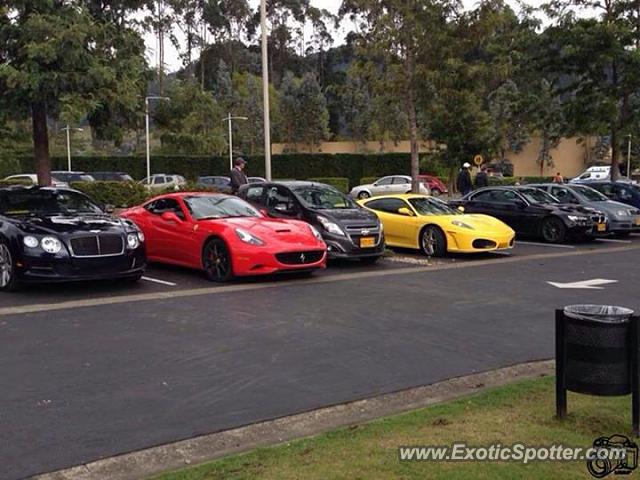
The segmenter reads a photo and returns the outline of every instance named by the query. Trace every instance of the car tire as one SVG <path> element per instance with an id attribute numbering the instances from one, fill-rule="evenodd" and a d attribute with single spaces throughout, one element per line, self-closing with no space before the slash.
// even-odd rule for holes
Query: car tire
<path id="1" fill-rule="evenodd" d="M 205 274 L 210 281 L 222 283 L 233 279 L 233 271 L 230 252 L 226 244 L 222 239 L 215 238 L 208 241 L 203 249 L 202 263 Z"/>
<path id="2" fill-rule="evenodd" d="M 372 265 L 376 263 L 380 258 L 380 256 L 374 256 L 372 257 L 364 257 L 360 258 L 360 262 L 366 265 Z"/>
<path id="3" fill-rule="evenodd" d="M 0 291 L 7 292 L 14 291 L 18 286 L 17 276 L 16 275 L 14 258 L 8 245 L 5 241 L 0 241 Z"/>
<path id="4" fill-rule="evenodd" d="M 370 198 L 371 195 L 366 191 L 362 191 L 357 194 L 357 198 L 360 200 L 364 200 L 365 199 Z"/>
<path id="5" fill-rule="evenodd" d="M 447 246 L 446 237 L 440 228 L 433 225 L 428 225 L 420 231 L 419 243 L 422 253 L 430 257 L 444 257 L 447 252 Z"/>
<path id="6" fill-rule="evenodd" d="M 550 217 L 543 220 L 541 227 L 541 235 L 544 241 L 548 243 L 555 243 L 555 244 L 564 242 L 566 237 L 566 227 L 564 223 L 560 218 L 554 217 Z"/>
<path id="7" fill-rule="evenodd" d="M 442 193 L 439 188 L 435 188 L 431 190 L 431 195 L 437 197 L 439 197 Z"/>

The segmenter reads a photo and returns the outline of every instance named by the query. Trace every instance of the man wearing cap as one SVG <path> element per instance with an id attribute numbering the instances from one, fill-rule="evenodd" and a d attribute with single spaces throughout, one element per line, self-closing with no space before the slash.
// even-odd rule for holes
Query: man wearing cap
<path id="1" fill-rule="evenodd" d="M 456 184 L 458 190 L 463 197 L 472 190 L 473 186 L 471 178 L 470 169 L 471 165 L 467 162 L 465 162 L 459 172 L 457 177 Z"/>
<path id="2" fill-rule="evenodd" d="M 238 191 L 241 186 L 248 183 L 247 177 L 243 171 L 247 162 L 243 158 L 239 157 L 234 160 L 234 166 L 230 173 L 230 179 L 231 193 L 235 195 Z"/>

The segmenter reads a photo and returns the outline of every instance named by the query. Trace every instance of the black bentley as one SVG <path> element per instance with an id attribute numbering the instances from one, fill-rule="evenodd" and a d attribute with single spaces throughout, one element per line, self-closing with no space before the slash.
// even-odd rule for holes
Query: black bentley
<path id="1" fill-rule="evenodd" d="M 602 212 L 578 205 L 561 204 L 558 199 L 539 189 L 525 186 L 514 187 L 493 187 L 483 188 L 472 192 L 461 199 L 450 202 L 454 206 L 463 206 L 465 213 L 479 213 L 493 216 L 507 224 L 520 235 L 539 237 L 550 243 L 560 243 L 571 237 L 582 237 L 591 236 L 599 230 L 598 225 L 606 226 L 606 217 Z"/>
<path id="2" fill-rule="evenodd" d="M 0 189 L 0 291 L 14 290 L 20 283 L 74 281 L 122 278 L 137 280 L 143 275 L 146 262 L 143 234 L 131 221 L 112 217 L 82 193 L 66 188 L 14 186 Z"/>

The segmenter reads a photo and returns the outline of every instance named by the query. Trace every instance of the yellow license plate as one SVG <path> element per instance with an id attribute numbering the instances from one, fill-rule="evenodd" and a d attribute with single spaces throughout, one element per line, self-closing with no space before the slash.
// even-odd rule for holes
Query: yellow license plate
<path id="1" fill-rule="evenodd" d="M 639 217 L 635 219 L 635 223 L 636 225 L 640 225 L 640 217 Z"/>
<path id="2" fill-rule="evenodd" d="M 598 223 L 597 226 L 597 231 L 600 232 L 605 232 L 606 230 L 606 224 L 604 223 Z"/>
<path id="3" fill-rule="evenodd" d="M 361 238 L 360 239 L 360 247 L 363 248 L 370 248 L 375 246 L 375 237 L 363 237 Z"/>

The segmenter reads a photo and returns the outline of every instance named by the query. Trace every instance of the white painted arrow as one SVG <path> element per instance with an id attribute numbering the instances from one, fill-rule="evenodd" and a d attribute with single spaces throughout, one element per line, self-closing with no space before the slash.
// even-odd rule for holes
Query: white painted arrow
<path id="1" fill-rule="evenodd" d="M 601 279 L 590 279 L 592 280 L 587 280 L 567 283 L 553 282 L 548 281 L 547 283 L 558 288 L 563 289 L 604 289 L 599 285 L 604 285 L 618 282 L 617 280 Z"/>

